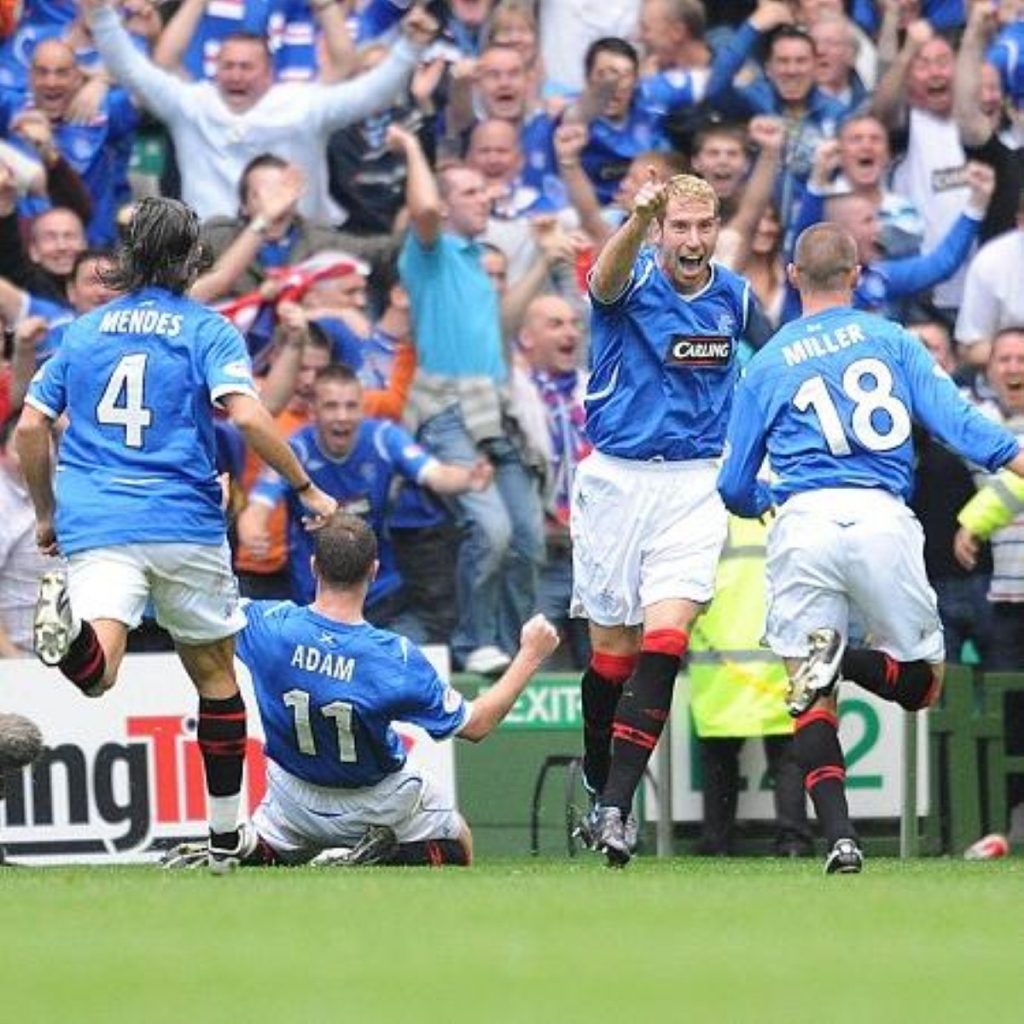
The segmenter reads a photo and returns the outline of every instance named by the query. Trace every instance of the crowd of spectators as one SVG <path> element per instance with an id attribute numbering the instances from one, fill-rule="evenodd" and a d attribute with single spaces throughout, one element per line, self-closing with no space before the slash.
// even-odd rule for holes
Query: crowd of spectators
<path id="1" fill-rule="evenodd" d="M 375 526 L 387 557 L 368 609 L 372 620 L 451 647 L 457 667 L 492 674 L 507 665 L 523 620 L 541 608 L 574 637 L 560 655 L 579 668 L 587 661 L 586 637 L 566 620 L 569 566 L 568 494 L 575 465 L 589 452 L 582 407 L 587 375 L 587 268 L 645 180 L 690 170 L 708 179 L 720 199 L 723 227 L 717 259 L 750 278 L 757 301 L 746 341 L 755 350 L 779 324 L 800 314 L 783 269 L 798 231 L 827 217 L 856 237 L 864 270 L 856 301 L 908 323 L 986 413 L 1024 435 L 1024 63 L 1024 2 L 979 0 L 461 0 L 419 6 L 406 0 L 28 0 L 0 46 L 0 311 L 6 338 L 0 373 L 0 420 L 16 414 L 29 377 L 60 343 L 62 324 L 109 298 L 98 272 L 133 200 L 157 189 L 184 198 L 201 213 L 212 266 L 192 295 L 221 309 L 245 333 L 266 399 L 314 478 Z M 970 656 L 991 667 L 1024 669 L 1024 579 L 1016 523 L 994 537 L 993 557 L 953 557 L 957 510 L 983 480 L 924 438 L 916 501 L 954 660 Z M 237 528 L 236 565 L 244 590 L 259 597 L 303 597 L 308 557 L 277 483 L 225 428 L 220 439 Z M 6 458 L 0 654 L 23 649 L 30 558 L 20 533 L 26 504 L 14 464 Z"/>

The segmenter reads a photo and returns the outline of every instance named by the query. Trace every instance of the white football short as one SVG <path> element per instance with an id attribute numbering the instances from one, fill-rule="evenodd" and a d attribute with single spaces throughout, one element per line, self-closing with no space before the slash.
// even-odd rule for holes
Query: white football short
<path id="1" fill-rule="evenodd" d="M 785 503 L 770 530 L 767 542 L 768 612 L 766 638 L 773 651 L 781 657 L 801 658 L 807 655 L 807 634 L 818 627 L 830 627 L 848 636 L 851 607 L 870 647 L 880 649 L 900 661 L 924 660 L 933 663 L 944 660 L 944 639 L 935 595 L 927 580 L 923 555 L 924 533 L 912 510 L 894 496 L 879 490 L 837 488 L 798 494 Z"/>
<path id="2" fill-rule="evenodd" d="M 104 618 L 122 622 L 131 630 L 139 624 L 151 598 L 156 621 L 169 632 L 173 639 L 184 644 L 212 643 L 238 633 L 247 623 L 240 606 L 237 581 L 232 570 L 228 542 L 220 546 L 185 543 L 138 543 L 96 548 L 71 555 L 68 560 L 68 587 L 72 608 L 79 617 L 89 620 Z"/>
<path id="3" fill-rule="evenodd" d="M 727 533 L 727 514 L 716 488 L 717 461 L 649 462 L 626 460 L 595 452 L 583 460 L 576 470 L 572 500 L 573 587 L 570 615 L 587 618 L 600 626 L 637 625 L 643 621 L 643 609 L 665 599 L 687 599 L 702 604 L 713 597 L 716 568 Z"/>
<path id="4" fill-rule="evenodd" d="M 307 862 L 324 849 L 354 846 L 369 825 L 386 825 L 393 829 L 400 843 L 459 838 L 465 823 L 453 805 L 445 799 L 427 776 L 405 767 L 370 787 L 346 790 L 312 785 L 296 778 L 274 763 L 268 762 L 268 792 L 253 815 L 253 824 L 260 835 L 285 862 L 294 864 Z"/>

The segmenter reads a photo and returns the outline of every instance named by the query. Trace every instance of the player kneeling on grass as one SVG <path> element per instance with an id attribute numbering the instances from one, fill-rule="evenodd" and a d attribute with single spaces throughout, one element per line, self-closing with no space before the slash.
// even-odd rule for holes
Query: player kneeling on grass
<path id="1" fill-rule="evenodd" d="M 375 533 L 359 517 L 337 512 L 315 533 L 312 569 L 316 584 L 316 599 L 307 607 L 288 602 L 254 601 L 246 606 L 248 625 L 239 635 L 238 655 L 250 670 L 266 737 L 268 793 L 254 815 L 240 863 L 245 865 L 350 864 L 468 864 L 472 857 L 471 832 L 462 817 L 426 777 L 407 766 L 404 748 L 391 723 L 397 719 L 420 726 L 437 740 L 457 735 L 475 742 L 484 738 L 501 722 L 540 665 L 558 646 L 557 630 L 541 615 L 533 617 L 522 629 L 520 650 L 498 682 L 474 701 L 467 701 L 440 678 L 421 652 L 403 636 L 368 625 L 363 616 L 365 596 L 378 568 Z M 205 846 L 185 843 L 164 856 L 165 867 L 205 864 Z"/>

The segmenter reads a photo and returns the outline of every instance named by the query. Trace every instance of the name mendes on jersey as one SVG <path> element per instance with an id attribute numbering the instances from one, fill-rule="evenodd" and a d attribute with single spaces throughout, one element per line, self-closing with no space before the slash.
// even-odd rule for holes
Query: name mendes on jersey
<path id="1" fill-rule="evenodd" d="M 824 356 L 837 353 L 853 345 L 867 340 L 859 325 L 851 323 L 836 328 L 832 331 L 806 336 L 788 345 L 782 346 L 782 354 L 787 366 L 793 366 L 803 362 L 810 358 Z"/>
<path id="2" fill-rule="evenodd" d="M 136 308 L 106 312 L 103 316 L 99 328 L 101 333 L 134 334 L 155 334 L 174 338 L 182 333 L 183 315 L 163 312 L 148 308 Z"/>

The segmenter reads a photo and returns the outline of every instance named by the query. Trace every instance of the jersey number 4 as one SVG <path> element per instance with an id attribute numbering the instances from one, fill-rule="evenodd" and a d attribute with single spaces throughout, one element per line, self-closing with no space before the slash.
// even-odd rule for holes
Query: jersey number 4
<path id="1" fill-rule="evenodd" d="M 835 456 L 851 455 L 850 434 L 866 450 L 880 452 L 894 450 L 911 437 L 911 419 L 905 404 L 892 393 L 893 379 L 891 371 L 885 363 L 875 358 L 864 358 L 851 363 L 845 370 L 842 380 L 842 390 L 853 403 L 853 413 L 847 431 L 822 376 L 816 375 L 804 381 L 794 396 L 793 403 L 800 412 L 811 408 L 816 415 L 829 451 Z M 877 410 L 887 414 L 888 429 L 878 430 L 872 417 Z M 874 380 L 872 389 L 864 389 L 865 378 Z"/>
<path id="2" fill-rule="evenodd" d="M 307 691 L 296 688 L 282 694 L 283 704 L 292 709 L 294 720 L 297 747 L 301 754 L 316 757 L 318 753 L 310 716 L 310 695 Z M 357 759 L 355 740 L 352 728 L 353 707 L 349 702 L 335 701 L 318 708 L 323 717 L 334 720 L 337 736 L 339 761 L 343 763 L 354 763 Z"/>
<path id="3" fill-rule="evenodd" d="M 144 381 L 147 356 L 144 352 L 123 357 L 114 368 L 96 410 L 96 419 L 99 424 L 121 426 L 125 431 L 124 445 L 134 448 L 141 448 L 143 444 L 143 430 L 152 424 L 152 410 L 144 405 Z"/>

